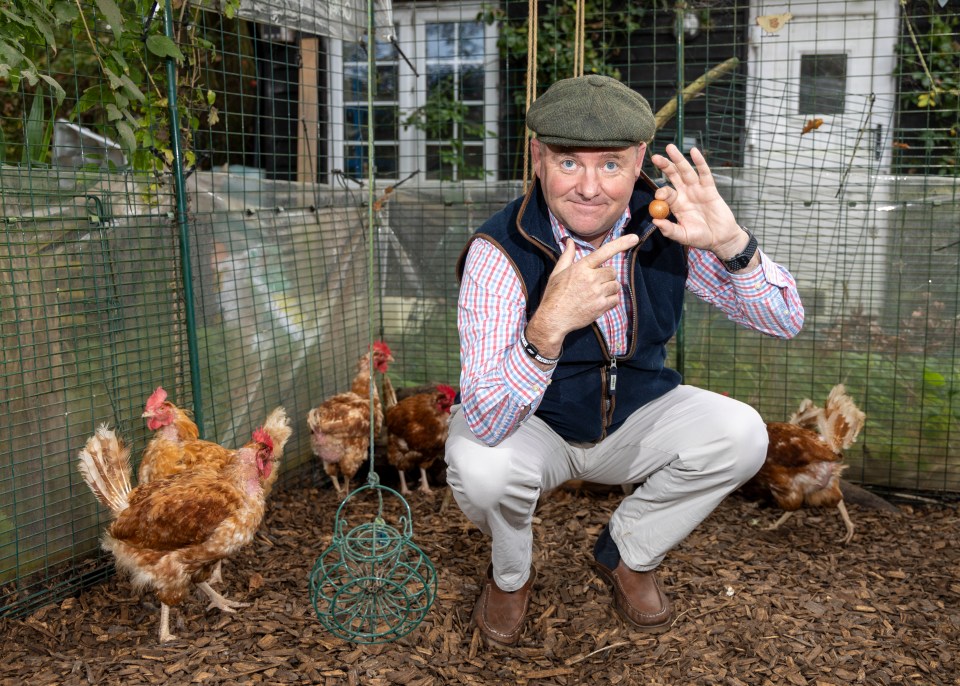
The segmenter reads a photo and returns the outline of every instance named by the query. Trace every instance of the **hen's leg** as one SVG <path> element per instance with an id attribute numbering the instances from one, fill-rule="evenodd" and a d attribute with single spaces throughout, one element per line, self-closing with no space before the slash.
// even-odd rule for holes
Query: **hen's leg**
<path id="1" fill-rule="evenodd" d="M 842 540 L 844 544 L 850 543 L 854 534 L 854 526 L 849 516 L 847 509 L 843 500 L 840 500 L 837 505 L 839 511 L 846 527 L 847 532 L 846 535 Z"/>
<path id="2" fill-rule="evenodd" d="M 426 469 L 422 467 L 420 467 L 421 478 L 419 490 L 427 494 L 433 493 L 429 485 Z"/>
<path id="3" fill-rule="evenodd" d="M 169 606 L 161 602 L 161 614 L 159 632 L 159 642 L 162 643 L 178 638 L 169 632 Z"/>
<path id="4" fill-rule="evenodd" d="M 208 580 L 209 583 L 222 583 L 222 573 L 221 569 L 222 565 L 222 560 L 217 562 Z"/>
<path id="5" fill-rule="evenodd" d="M 343 493 L 338 479 L 336 475 L 330 475 L 332 482 L 337 493 L 339 494 Z"/>
<path id="6" fill-rule="evenodd" d="M 774 530 L 780 527 L 783 523 L 787 521 L 793 513 L 792 511 L 786 511 L 775 523 L 765 529 L 769 531 Z"/>
<path id="7" fill-rule="evenodd" d="M 400 491 L 402 495 L 410 495 L 411 492 L 407 485 L 404 470 L 398 469 L 399 476 L 400 480 Z"/>
<path id="8" fill-rule="evenodd" d="M 231 613 L 235 612 L 235 608 L 248 606 L 251 604 L 229 600 L 217 592 L 206 582 L 201 582 L 196 585 L 209 597 L 211 601 L 207 608 L 216 607 L 223 611 Z"/>

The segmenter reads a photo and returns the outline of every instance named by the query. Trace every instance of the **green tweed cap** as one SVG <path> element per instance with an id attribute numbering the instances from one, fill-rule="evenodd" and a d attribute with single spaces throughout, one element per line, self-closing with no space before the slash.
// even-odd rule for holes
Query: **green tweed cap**
<path id="1" fill-rule="evenodd" d="M 655 119 L 647 100 L 637 92 L 613 78 L 594 74 L 557 81 L 529 107 L 526 117 L 527 126 L 537 134 L 537 138 L 547 144 L 570 147 L 626 147 L 651 140 L 655 132 Z"/>

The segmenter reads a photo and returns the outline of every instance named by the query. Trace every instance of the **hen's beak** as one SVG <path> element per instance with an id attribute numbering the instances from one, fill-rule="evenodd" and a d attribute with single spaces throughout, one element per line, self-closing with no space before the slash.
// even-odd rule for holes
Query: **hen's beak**
<path id="1" fill-rule="evenodd" d="M 156 414 L 152 411 L 146 410 L 142 413 L 141 417 L 144 418 L 151 418 Z"/>

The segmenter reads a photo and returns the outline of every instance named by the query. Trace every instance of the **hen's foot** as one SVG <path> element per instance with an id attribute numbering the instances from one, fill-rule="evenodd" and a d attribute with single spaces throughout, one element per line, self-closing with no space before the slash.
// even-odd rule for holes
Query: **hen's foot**
<path id="1" fill-rule="evenodd" d="M 210 604 L 206 607 L 209 609 L 215 607 L 225 612 L 234 613 L 236 608 L 243 607 L 248 607 L 251 603 L 245 603 L 228 599 L 218 593 L 206 582 L 202 582 L 197 585 L 210 599 Z"/>

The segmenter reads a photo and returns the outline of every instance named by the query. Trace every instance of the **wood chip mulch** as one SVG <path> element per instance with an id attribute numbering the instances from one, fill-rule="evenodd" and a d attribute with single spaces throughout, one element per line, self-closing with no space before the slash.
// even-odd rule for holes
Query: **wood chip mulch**
<path id="1" fill-rule="evenodd" d="M 0 620 L 2 641 L 1 684 L 321 684 L 326 685 L 565 684 L 885 685 L 889 684 L 960 685 L 960 512 L 953 504 L 898 505 L 899 515 L 851 505 L 857 534 L 848 546 L 839 543 L 844 528 L 835 511 L 802 511 L 776 531 L 762 530 L 780 514 L 732 496 L 663 562 L 661 578 L 677 609 L 678 617 L 671 631 L 654 637 L 628 628 L 611 609 L 609 592 L 588 565 L 593 541 L 622 496 L 618 493 L 560 490 L 544 495 L 537 516 L 535 561 L 539 572 L 528 622 L 518 648 L 488 647 L 468 622 L 488 558 L 488 543 L 450 500 L 444 508 L 441 489 L 433 497 L 416 493 L 407 498 L 413 512 L 414 541 L 436 566 L 440 590 L 422 625 L 393 643 L 357 646 L 335 637 L 319 623 L 310 599 L 308 577 L 319 555 L 329 546 L 339 500 L 331 489 L 303 487 L 275 493 L 261 532 L 247 550 L 224 565 L 223 594 L 253 604 L 232 615 L 208 609 L 199 592 L 171 612 L 171 630 L 180 638 L 163 646 L 156 642 L 160 608 L 151 593 L 139 595 L 119 576 L 24 618 Z"/>

